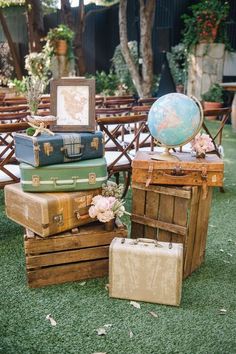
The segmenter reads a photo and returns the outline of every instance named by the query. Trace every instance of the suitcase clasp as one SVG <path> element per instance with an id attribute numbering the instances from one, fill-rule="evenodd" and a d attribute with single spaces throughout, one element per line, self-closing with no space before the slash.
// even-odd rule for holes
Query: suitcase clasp
<path id="1" fill-rule="evenodd" d="M 96 182 L 96 174 L 94 173 L 89 173 L 89 184 L 95 184 Z"/>
<path id="2" fill-rule="evenodd" d="M 48 142 L 43 144 L 44 153 L 48 156 L 50 156 L 50 155 L 53 151 L 54 149 L 52 145 Z"/>
<path id="3" fill-rule="evenodd" d="M 32 186 L 34 187 L 38 187 L 40 184 L 40 177 L 37 175 L 32 175 Z"/>
<path id="4" fill-rule="evenodd" d="M 92 139 L 91 146 L 93 148 L 95 148 L 95 150 L 98 150 L 99 143 L 99 139 L 96 137 Z"/>
<path id="5" fill-rule="evenodd" d="M 53 222 L 57 224 L 58 225 L 63 225 L 64 223 L 64 221 L 63 214 L 56 214 L 58 215 L 54 215 L 53 218 Z"/>

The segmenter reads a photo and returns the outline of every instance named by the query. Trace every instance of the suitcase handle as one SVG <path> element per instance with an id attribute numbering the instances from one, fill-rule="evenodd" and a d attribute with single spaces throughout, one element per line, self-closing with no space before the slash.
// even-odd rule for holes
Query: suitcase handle
<path id="1" fill-rule="evenodd" d="M 82 152 L 75 154 L 70 154 L 68 153 L 68 149 L 66 148 L 64 148 L 64 151 L 63 149 L 65 157 L 69 159 L 73 159 L 81 157 L 83 155 Z"/>
<path id="2" fill-rule="evenodd" d="M 74 176 L 73 178 L 72 176 L 72 182 L 67 183 L 63 182 L 59 183 L 61 182 L 58 182 L 58 178 L 54 177 L 55 178 L 52 178 L 53 183 L 55 188 L 63 186 L 66 190 L 66 188 L 71 188 L 71 186 L 75 187 L 78 179 L 80 178 L 78 176 Z"/>
<path id="3" fill-rule="evenodd" d="M 134 243 L 135 245 L 139 243 L 139 242 L 149 244 L 154 244 L 156 248 L 157 247 L 162 247 L 162 245 L 158 243 L 158 241 L 154 239 L 142 238 L 138 238 L 134 240 Z"/>

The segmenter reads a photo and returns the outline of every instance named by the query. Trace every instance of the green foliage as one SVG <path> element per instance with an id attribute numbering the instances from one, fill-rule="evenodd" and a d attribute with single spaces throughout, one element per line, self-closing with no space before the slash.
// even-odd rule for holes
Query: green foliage
<path id="1" fill-rule="evenodd" d="M 212 102 L 218 102 L 223 103 L 223 88 L 218 84 L 213 84 L 209 89 L 209 90 L 201 95 L 203 101 Z"/>
<path id="2" fill-rule="evenodd" d="M 186 66 L 187 58 L 188 53 L 183 43 L 179 43 L 178 45 L 171 47 L 171 52 L 167 52 L 167 57 L 169 65 L 171 72 L 172 75 L 176 85 L 185 85 L 186 82 L 187 70 Z"/>
<path id="3" fill-rule="evenodd" d="M 202 41 L 207 43 L 214 42 L 219 42 L 226 41 L 226 45 L 228 43 L 226 39 L 226 28 L 225 30 L 226 19 L 229 13 L 229 6 L 228 2 L 224 2 L 220 0 L 202 0 L 197 3 L 192 5 L 189 7 L 190 13 L 188 14 L 184 14 L 182 17 L 185 27 L 182 33 L 183 37 L 183 42 L 185 46 L 188 50 L 193 48 L 197 44 Z M 214 33 L 217 33 L 216 38 L 213 31 L 218 31 Z"/>
<path id="4" fill-rule="evenodd" d="M 26 85 L 25 77 L 24 76 L 22 80 L 20 80 L 16 79 L 16 78 L 12 80 L 9 80 L 8 85 L 10 88 L 14 88 L 17 94 L 24 94 L 26 91 L 27 90 Z"/>
<path id="5" fill-rule="evenodd" d="M 90 75 L 87 77 L 91 77 L 95 78 L 96 86 L 96 93 L 104 95 L 104 96 L 115 95 L 115 93 L 119 84 L 119 81 L 117 76 L 111 69 L 110 71 L 107 75 L 104 71 L 98 72 L 97 70 L 95 76 Z"/>
<path id="6" fill-rule="evenodd" d="M 25 5 L 25 0 L 0 0 L 0 8 L 8 7 L 13 6 L 20 6 Z"/>
<path id="7" fill-rule="evenodd" d="M 122 53 L 120 45 L 118 45 L 115 50 L 112 60 L 112 64 L 114 68 L 115 72 L 121 83 L 122 84 L 124 84 L 127 88 L 128 92 L 135 94 L 136 90 L 131 77 L 129 70 Z M 130 41 L 132 42 L 128 42 L 129 50 L 130 48 L 131 55 L 138 69 L 138 46 L 136 41 Z"/>
<path id="8" fill-rule="evenodd" d="M 36 131 L 36 129 L 32 127 L 30 127 L 26 129 L 26 134 L 29 136 L 33 136 Z"/>
<path id="9" fill-rule="evenodd" d="M 66 40 L 68 44 L 72 41 L 74 36 L 74 32 L 67 26 L 63 24 L 58 25 L 60 26 L 50 29 L 47 35 L 46 39 L 53 43 L 57 40 Z"/>

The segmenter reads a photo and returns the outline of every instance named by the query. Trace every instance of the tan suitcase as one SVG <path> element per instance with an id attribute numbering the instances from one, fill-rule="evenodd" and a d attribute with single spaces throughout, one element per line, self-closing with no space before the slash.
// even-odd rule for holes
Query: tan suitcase
<path id="1" fill-rule="evenodd" d="M 130 239 L 114 238 L 109 249 L 109 293 L 110 297 L 157 303 L 162 304 L 179 306 L 181 299 L 182 283 L 183 261 L 183 248 L 182 244 L 163 242 L 157 242 L 156 240 L 144 239 L 138 239 L 134 240 Z"/>
<path id="2" fill-rule="evenodd" d="M 24 192 L 21 187 L 20 183 L 5 186 L 5 201 L 6 213 L 9 218 L 23 226 L 33 231 L 40 236 L 45 237 L 59 233 L 90 222 L 96 221 L 87 214 L 93 197 L 101 193 L 101 189 L 96 189 L 87 191 L 60 193 L 34 193 Z"/>
<path id="3" fill-rule="evenodd" d="M 175 161 L 161 161 L 153 159 L 155 152 L 144 152 L 138 151 L 132 163 L 132 182 L 139 183 L 145 183 L 147 187 L 149 184 L 182 185 L 196 185 L 205 187 L 210 186 L 223 186 L 224 168 L 224 162 L 218 156 L 209 154 L 203 159 L 198 159 L 189 153 L 172 153 L 179 159 Z"/>

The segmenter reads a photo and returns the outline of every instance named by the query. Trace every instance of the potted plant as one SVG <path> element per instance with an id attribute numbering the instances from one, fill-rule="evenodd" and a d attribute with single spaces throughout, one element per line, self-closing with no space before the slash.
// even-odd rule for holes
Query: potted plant
<path id="1" fill-rule="evenodd" d="M 207 92 L 203 93 L 201 96 L 203 102 L 203 106 L 205 110 L 207 110 L 218 109 L 222 107 L 223 103 L 223 88 L 218 84 L 216 83 L 212 85 Z M 215 119 L 215 116 L 211 116 L 213 117 L 207 117 L 210 119 Z"/>
<path id="2" fill-rule="evenodd" d="M 183 42 L 185 46 L 188 50 L 193 48 L 196 44 L 201 43 L 205 43 L 222 42 L 227 45 L 226 33 L 225 28 L 225 21 L 229 13 L 229 4 L 227 1 L 215 0 L 202 0 L 197 3 L 192 5 L 189 7 L 190 13 L 188 14 L 184 14 L 182 17 L 185 27 L 182 33 L 183 35 Z"/>
<path id="3" fill-rule="evenodd" d="M 59 26 L 49 30 L 49 31 L 46 38 L 47 40 L 54 49 L 55 54 L 60 55 L 67 55 L 69 50 L 72 48 L 72 41 L 74 36 L 74 32 L 67 26 L 63 24 L 60 24 Z"/>

